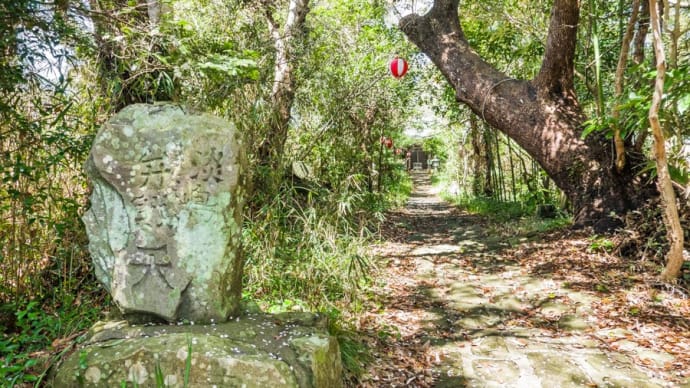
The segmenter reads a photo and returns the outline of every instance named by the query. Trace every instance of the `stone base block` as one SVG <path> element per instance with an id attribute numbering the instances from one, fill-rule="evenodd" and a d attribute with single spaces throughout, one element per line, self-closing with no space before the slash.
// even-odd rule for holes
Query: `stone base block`
<path id="1" fill-rule="evenodd" d="M 303 313 L 290 313 L 276 315 L 250 315 L 225 323 L 205 325 L 195 325 L 190 322 L 177 325 L 130 325 L 126 321 L 112 322 L 99 322 L 92 328 L 84 345 L 65 360 L 52 377 L 52 387 L 117 387 L 121 386 L 158 387 L 342 387 L 342 369 L 338 342 L 325 331 L 325 320 L 316 315 Z"/>

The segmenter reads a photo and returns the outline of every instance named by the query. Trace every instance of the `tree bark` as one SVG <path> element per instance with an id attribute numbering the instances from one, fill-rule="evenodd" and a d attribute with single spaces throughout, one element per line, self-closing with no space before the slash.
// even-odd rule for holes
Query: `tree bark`
<path id="1" fill-rule="evenodd" d="M 579 17 L 578 0 L 554 0 L 545 53 L 540 71 L 533 80 L 512 79 L 488 64 L 473 51 L 465 38 L 459 22 L 458 0 L 436 0 L 431 10 L 425 16 L 409 15 L 400 21 L 400 28 L 437 66 L 456 91 L 456 98 L 492 126 L 506 134 L 534 158 L 565 193 L 573 205 L 576 224 L 581 226 L 592 225 L 598 230 L 607 230 L 619 224 L 613 214 L 622 214 L 636 203 L 636 196 L 631 189 L 634 175 L 630 169 L 617 173 L 611 164 L 611 151 L 602 137 L 593 134 L 581 140 L 583 125 L 586 118 L 578 103 L 573 83 L 575 50 Z"/>
<path id="2" fill-rule="evenodd" d="M 650 16 L 649 2 L 643 0 L 641 3 L 640 13 L 637 25 L 637 32 L 634 39 L 633 48 L 633 60 L 635 64 L 641 64 L 645 59 L 644 44 L 649 30 Z"/>
<path id="3" fill-rule="evenodd" d="M 669 33 L 670 41 L 669 63 L 668 64 L 671 69 L 674 69 L 678 67 L 679 44 L 678 43 L 684 32 L 681 28 L 681 3 L 677 2 L 674 4 L 670 4 L 668 0 L 664 0 L 664 7 L 670 15 L 671 6 L 674 10 L 673 25 L 673 29 L 667 28 L 667 32 Z M 667 27 L 671 24 L 668 22 Z"/>
<path id="4" fill-rule="evenodd" d="M 652 101 L 649 112 L 649 120 L 652 130 L 654 141 L 654 147 L 657 170 L 657 185 L 661 196 L 664 218 L 667 230 L 667 234 L 670 246 L 666 257 L 667 263 L 665 268 L 661 275 L 661 280 L 670 281 L 678 277 L 683 261 L 683 243 L 684 237 L 682 228 L 680 224 L 675 195 L 667 163 L 664 135 L 660 123 L 658 114 L 662 100 L 666 63 L 656 0 L 649 0 L 650 13 L 656 62 L 657 73 Z"/>
<path id="5" fill-rule="evenodd" d="M 625 70 L 627 66 L 628 57 L 630 50 L 630 44 L 632 40 L 634 32 L 634 27 L 637 21 L 640 0 L 633 0 L 631 8 L 632 12 L 626 30 L 622 39 L 621 49 L 615 75 L 614 90 L 614 96 L 617 101 L 623 94 Z M 618 171 L 622 171 L 626 163 L 625 152 L 625 143 L 621 135 L 619 120 L 620 116 L 620 112 L 618 106 L 618 100 L 612 112 L 614 131 L 614 143 L 616 151 L 616 167 Z"/>
<path id="6" fill-rule="evenodd" d="M 274 112 L 274 117 L 271 130 L 264 142 L 267 147 L 262 163 L 270 165 L 274 170 L 280 167 L 285 143 L 287 139 L 288 129 L 295 92 L 296 81 L 294 71 L 294 54 L 297 42 L 302 35 L 307 14 L 309 10 L 309 0 L 289 0 L 288 13 L 285 23 L 281 28 L 274 18 L 272 7 L 266 7 L 265 12 L 270 34 L 273 40 L 275 51 L 274 78 L 271 96 Z"/>
<path id="7" fill-rule="evenodd" d="M 645 0 L 641 1 L 636 33 L 633 42 L 633 52 L 632 59 L 634 64 L 638 65 L 642 64 L 645 58 L 645 43 L 649 28 L 649 21 L 650 17 L 649 8 L 649 2 Z M 634 142 L 633 148 L 636 153 L 641 153 L 650 132 L 645 128 L 641 128 Z M 635 83 L 646 82 L 644 79 L 638 79 Z"/>

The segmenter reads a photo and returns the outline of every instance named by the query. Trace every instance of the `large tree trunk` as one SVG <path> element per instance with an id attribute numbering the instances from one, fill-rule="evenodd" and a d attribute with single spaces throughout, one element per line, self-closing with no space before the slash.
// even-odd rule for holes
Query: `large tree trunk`
<path id="1" fill-rule="evenodd" d="M 578 0 L 555 0 L 552 12 L 545 53 L 539 74 L 532 80 L 513 79 L 492 67 L 473 51 L 465 38 L 459 22 L 458 0 L 436 0 L 431 10 L 425 16 L 409 15 L 400 21 L 400 28 L 438 67 L 456 91 L 456 98 L 488 123 L 510 137 L 535 159 L 569 198 L 575 210 L 575 220 L 578 225 L 591 225 L 600 230 L 609 229 L 618 224 L 613 214 L 622 214 L 637 202 L 631 185 L 634 175 L 629 168 L 617 173 L 613 167 L 611 150 L 600 136 L 591 135 L 582 141 L 581 135 L 585 118 L 579 106 L 573 86 L 574 58 L 579 18 Z"/>

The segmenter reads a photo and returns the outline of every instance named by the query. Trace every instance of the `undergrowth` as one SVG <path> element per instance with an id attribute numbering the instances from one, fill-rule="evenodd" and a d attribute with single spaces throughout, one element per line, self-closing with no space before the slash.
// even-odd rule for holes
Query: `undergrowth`
<path id="1" fill-rule="evenodd" d="M 666 262 L 666 254 L 669 250 L 669 241 L 659 199 L 651 199 L 633 211 L 627 213 L 622 220 L 623 227 L 607 240 L 607 247 L 612 253 L 628 259 L 635 263 L 655 263 L 657 272 L 661 274 Z M 684 234 L 684 246 L 686 251 L 690 251 L 690 204 L 686 201 L 678 201 L 678 207 L 679 217 Z M 686 290 L 690 290 L 690 263 L 686 260 L 683 266 L 678 280 L 676 284 Z"/>
<path id="2" fill-rule="evenodd" d="M 52 366 L 65 354 L 72 350 L 78 340 L 78 336 L 95 322 L 100 316 L 105 303 L 102 292 L 96 290 L 87 295 L 82 293 L 78 298 L 68 294 L 61 295 L 52 308 L 46 308 L 50 303 L 35 300 L 10 303 L 2 305 L 3 318 L 0 327 L 3 333 L 0 339 L 0 356 L 3 360 L 0 364 L 0 386 L 9 387 L 39 386 Z"/>
<path id="3" fill-rule="evenodd" d="M 350 324 L 361 307 L 360 294 L 371 282 L 375 272 L 366 248 L 375 236 L 386 209 L 402 203 L 410 193 L 412 186 L 410 180 L 397 173 L 391 177 L 385 193 L 371 193 L 363 189 L 360 176 L 351 176 L 336 187 L 306 186 L 287 181 L 269 201 L 262 197 L 262 205 L 251 219 L 247 220 L 243 229 L 246 257 L 244 297 L 257 301 L 264 311 L 273 313 L 298 310 L 324 313 L 329 316 L 329 331 L 338 339 L 346 372 L 351 378 L 360 374 L 369 357 L 366 347 L 360 342 Z M 110 302 L 93 275 L 93 269 L 85 249 L 86 243 L 82 229 L 75 220 L 65 231 L 71 237 L 52 251 L 51 261 L 34 273 L 29 288 L 33 293 L 22 298 L 7 291 L 0 302 L 0 355 L 3 360 L 0 366 L 0 386 L 17 387 L 39 386 L 43 383 L 48 370 L 63 356 L 74 350 L 82 333 L 100 318 L 102 310 L 110 308 Z M 75 210 L 68 219 L 79 220 Z M 3 277 L 4 285 L 11 284 Z"/>
<path id="4" fill-rule="evenodd" d="M 316 184 L 296 184 L 284 182 L 277 194 L 268 200 L 245 223 L 243 232 L 246 261 L 244 276 L 243 298 L 253 300 L 265 311 L 272 313 L 288 311 L 308 311 L 324 313 L 329 317 L 329 330 L 339 341 L 346 374 L 351 378 L 360 374 L 369 357 L 367 350 L 358 339 L 350 324 L 362 307 L 361 292 L 370 285 L 376 272 L 367 248 L 375 237 L 386 210 L 405 201 L 412 189 L 411 181 L 404 172 L 392 177 L 385 192 L 370 193 L 363 189 L 361 176 L 350 176 L 337 187 L 325 188 Z"/>
<path id="5" fill-rule="evenodd" d="M 554 204 L 538 204 L 531 200 L 519 201 L 502 201 L 489 197 L 473 196 L 463 193 L 454 195 L 445 190 L 441 190 L 441 195 L 443 199 L 469 213 L 482 216 L 489 223 L 501 228 L 505 232 L 516 234 L 523 234 L 540 233 L 562 228 L 572 225 L 572 217 L 560 209 Z M 538 216 L 540 206 L 547 206 L 553 213 L 546 217 Z M 438 179 L 436 186 L 442 186 L 444 182 Z"/>
<path id="6" fill-rule="evenodd" d="M 367 346 L 360 340 L 352 322 L 348 319 L 343 317 L 339 311 L 335 310 L 331 310 L 329 314 L 328 327 L 329 334 L 335 337 L 339 344 L 342 364 L 345 372 L 345 380 L 354 385 L 358 378 L 364 373 L 366 365 L 371 362 L 373 358 Z"/>
<path id="7" fill-rule="evenodd" d="M 354 210 L 360 207 L 357 203 L 365 200 L 361 194 L 353 194 L 347 197 L 333 198 L 337 194 L 321 189 L 307 190 L 286 184 L 275 197 L 261 208 L 254 218 L 245 224 L 244 235 L 246 257 L 244 294 L 253 297 L 266 312 L 279 312 L 288 310 L 325 310 L 335 307 L 335 302 L 344 299 L 351 303 L 356 302 L 357 289 L 367 281 L 370 263 L 364 250 L 365 242 L 371 233 L 367 223 L 369 217 L 363 217 Z"/>
<path id="8" fill-rule="evenodd" d="M 250 219 L 246 220 L 243 231 L 246 260 L 244 284 L 245 296 L 254 298 L 265 311 L 272 312 L 295 310 L 328 311 L 346 306 L 352 311 L 356 311 L 358 304 L 358 291 L 368 284 L 372 264 L 366 248 L 376 231 L 386 209 L 402 202 L 408 196 L 412 186 L 409 180 L 401 179 L 385 193 L 372 193 L 362 190 L 362 177 L 354 175 L 344 180 L 339 187 L 327 189 L 318 185 L 296 185 L 286 181 L 274 196 L 266 201 Z"/>

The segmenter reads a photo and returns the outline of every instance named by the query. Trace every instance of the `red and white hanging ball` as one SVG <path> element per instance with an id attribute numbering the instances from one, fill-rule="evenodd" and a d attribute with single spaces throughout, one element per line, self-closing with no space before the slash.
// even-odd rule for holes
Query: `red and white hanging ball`
<path id="1" fill-rule="evenodd" d="M 403 58 L 395 57 L 390 63 L 389 68 L 392 75 L 396 78 L 400 78 L 404 76 L 408 70 L 409 67 L 407 62 Z"/>

